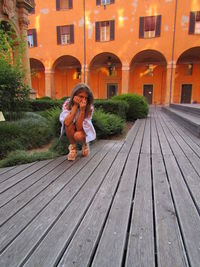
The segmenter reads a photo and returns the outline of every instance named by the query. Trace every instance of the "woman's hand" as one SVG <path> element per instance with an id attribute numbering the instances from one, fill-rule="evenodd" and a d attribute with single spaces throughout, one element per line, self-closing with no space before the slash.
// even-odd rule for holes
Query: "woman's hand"
<path id="1" fill-rule="evenodd" d="M 82 99 L 80 103 L 80 110 L 83 110 L 81 111 L 85 110 L 87 103 L 88 102 L 84 99 Z"/>
<path id="2" fill-rule="evenodd" d="M 76 105 L 80 105 L 81 99 L 79 96 L 74 96 L 73 101 L 74 104 Z"/>

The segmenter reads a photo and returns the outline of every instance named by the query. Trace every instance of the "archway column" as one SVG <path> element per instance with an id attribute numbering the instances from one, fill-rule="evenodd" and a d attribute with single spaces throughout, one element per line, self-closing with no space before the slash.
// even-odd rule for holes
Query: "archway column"
<path id="1" fill-rule="evenodd" d="M 81 82 L 84 82 L 87 84 L 89 85 L 89 69 L 86 64 L 84 69 L 84 65 L 82 65 L 82 67 L 81 74 L 82 72 L 81 78 Z M 85 77 L 85 81 L 84 81 L 84 77 Z"/>
<path id="2" fill-rule="evenodd" d="M 52 98 L 55 98 L 56 94 L 55 92 L 54 79 L 54 71 L 51 69 L 47 69 L 49 68 L 45 69 L 45 95 Z"/>
<path id="3" fill-rule="evenodd" d="M 27 37 L 27 31 L 29 22 L 28 17 L 28 11 L 24 6 L 19 4 L 19 26 L 20 30 L 21 38 L 24 43 L 25 46 L 23 59 L 23 63 L 25 70 L 25 83 L 31 88 L 30 95 L 31 98 L 35 98 L 35 91 L 32 89 L 31 78 L 30 64 L 28 48 Z"/>
<path id="4" fill-rule="evenodd" d="M 176 63 L 174 62 L 169 62 L 167 65 L 166 82 L 166 87 L 165 100 L 164 104 L 167 105 L 168 105 L 173 102 L 174 88 L 175 81 L 175 77 Z"/>
<path id="5" fill-rule="evenodd" d="M 128 93 L 129 91 L 129 83 L 130 73 L 130 69 L 129 65 L 123 65 L 122 68 L 122 93 Z"/>

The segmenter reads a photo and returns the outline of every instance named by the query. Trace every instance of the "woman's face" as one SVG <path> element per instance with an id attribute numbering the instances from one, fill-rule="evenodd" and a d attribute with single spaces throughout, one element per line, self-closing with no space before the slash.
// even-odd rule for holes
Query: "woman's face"
<path id="1" fill-rule="evenodd" d="M 79 91 L 77 95 L 80 99 L 82 101 L 83 101 L 87 102 L 88 98 L 88 94 L 84 91 Z"/>

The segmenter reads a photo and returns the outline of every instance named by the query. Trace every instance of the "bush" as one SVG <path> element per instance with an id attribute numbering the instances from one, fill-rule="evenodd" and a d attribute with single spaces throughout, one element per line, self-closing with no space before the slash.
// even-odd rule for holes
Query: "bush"
<path id="1" fill-rule="evenodd" d="M 145 97 L 140 95 L 134 94 L 122 94 L 120 95 L 119 95 L 112 97 L 112 100 L 122 100 L 126 101 L 129 105 L 129 107 L 127 115 L 127 120 L 131 121 L 135 121 L 137 119 L 143 118 L 147 117 L 149 109 L 148 106 L 148 104 Z"/>
<path id="2" fill-rule="evenodd" d="M 126 101 L 116 100 L 110 100 L 112 99 L 106 100 L 108 99 L 104 100 L 95 100 L 94 105 L 95 108 L 100 109 L 107 113 L 112 113 L 117 115 L 124 119 L 126 119 L 126 115 L 128 111 L 129 106 L 127 102 Z"/>
<path id="3" fill-rule="evenodd" d="M 0 123 L 0 158 L 4 157 L 10 152 L 19 149 L 19 150 L 24 149 L 36 148 L 48 143 L 52 139 L 52 135 L 53 137 L 51 126 L 48 122 L 48 120 L 36 114 L 27 113 L 23 119 L 15 122 L 4 122 Z"/>
<path id="4" fill-rule="evenodd" d="M 57 153 L 57 154 L 62 155 L 68 154 L 69 151 L 68 150 L 69 142 L 66 136 L 67 135 L 63 135 L 60 139 L 56 138 L 54 140 L 50 149 L 50 151 Z"/>
<path id="5" fill-rule="evenodd" d="M 40 111 L 40 115 L 41 115 L 47 119 L 51 125 L 54 137 L 58 137 L 60 136 L 61 124 L 59 120 L 59 116 L 61 112 L 61 109 L 57 107 L 58 108 L 55 108 L 41 112 Z"/>
<path id="6" fill-rule="evenodd" d="M 118 116 L 114 114 L 112 114 L 104 113 L 104 112 L 100 110 L 96 110 L 93 115 L 93 119 L 92 119 L 97 135 L 98 138 L 105 138 L 109 136 L 121 134 L 123 132 L 125 125 L 125 121 Z"/>
<path id="7" fill-rule="evenodd" d="M 42 161 L 40 160 L 50 159 L 56 157 L 57 155 L 56 153 L 48 151 L 49 152 L 40 152 L 30 153 L 26 151 L 22 150 L 17 150 L 10 153 L 7 158 L 0 161 L 0 167 L 7 167 L 22 164 L 28 163 L 36 161 Z"/>
<path id="8" fill-rule="evenodd" d="M 30 99 L 28 102 L 29 106 L 31 111 L 43 111 L 45 110 L 54 108 L 59 107 L 61 110 L 63 103 L 63 101 L 61 100 L 56 100 L 40 99 L 42 100 L 38 99 L 36 100 Z"/>

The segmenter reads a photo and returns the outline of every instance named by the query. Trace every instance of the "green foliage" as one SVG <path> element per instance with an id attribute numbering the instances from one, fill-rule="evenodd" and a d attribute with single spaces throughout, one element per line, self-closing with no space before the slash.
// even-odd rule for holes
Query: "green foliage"
<path id="1" fill-rule="evenodd" d="M 114 100 L 108 99 L 110 100 L 105 99 L 103 100 L 95 100 L 94 105 L 95 108 L 100 109 L 107 113 L 110 113 L 115 114 L 119 116 L 124 119 L 126 119 L 126 115 L 128 111 L 129 106 L 127 102 L 125 101 L 118 100 Z"/>
<path id="2" fill-rule="evenodd" d="M 33 111 L 43 111 L 45 110 L 54 108 L 59 107 L 61 110 L 63 103 L 63 101 L 61 100 L 55 100 L 41 99 L 33 100 L 35 99 L 31 99 L 28 101 L 30 109 Z"/>
<path id="3" fill-rule="evenodd" d="M 55 138 L 50 149 L 50 151 L 57 153 L 60 155 L 63 155 L 68 154 L 68 150 L 69 142 L 66 136 L 64 135 L 60 138 L 62 139 Z"/>
<path id="4" fill-rule="evenodd" d="M 57 107 L 57 108 L 50 109 L 40 112 L 40 114 L 48 120 L 51 125 L 51 127 L 53 132 L 52 132 L 54 136 L 55 137 L 59 137 L 60 135 L 61 123 L 60 125 L 59 116 L 61 112 L 61 109 Z"/>
<path id="5" fill-rule="evenodd" d="M 104 113 L 104 112 L 100 110 L 96 110 L 93 115 L 93 119 L 92 119 L 97 135 L 98 138 L 105 138 L 109 136 L 121 134 L 123 132 L 125 125 L 125 123 L 123 119 L 122 119 L 118 116 L 114 114 Z"/>
<path id="6" fill-rule="evenodd" d="M 148 106 L 148 104 L 145 97 L 140 95 L 134 94 L 122 94 L 120 95 L 119 95 L 112 97 L 112 100 L 122 100 L 126 101 L 129 105 L 129 107 L 127 115 L 127 120 L 131 121 L 135 121 L 137 119 L 143 118 L 147 117 L 149 109 Z"/>
<path id="7" fill-rule="evenodd" d="M 20 111 L 20 110 L 24 109 L 24 105 L 25 101 L 28 97 L 29 93 L 29 89 L 24 83 L 24 70 L 22 61 L 24 50 L 24 43 L 20 39 L 15 36 L 15 33 L 10 24 L 0 23 L 0 108 L 3 112 L 8 111 L 11 113 Z M 15 55 L 15 57 L 12 56 Z"/>
<path id="8" fill-rule="evenodd" d="M 0 167 L 5 167 L 17 165 L 21 164 L 30 163 L 35 161 L 39 161 L 47 159 L 51 159 L 59 155 L 57 153 L 48 151 L 49 152 L 40 152 L 30 153 L 26 151 L 22 150 L 18 150 L 11 152 L 8 156 L 8 157 L 0 161 Z"/>
<path id="9" fill-rule="evenodd" d="M 8 153 L 15 150 L 29 149 L 39 147 L 47 143 L 51 140 L 53 135 L 51 126 L 48 120 L 36 114 L 27 113 L 23 119 L 17 121 L 0 123 L 0 158 L 6 157 Z"/>

